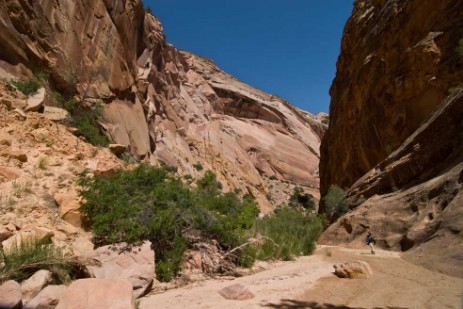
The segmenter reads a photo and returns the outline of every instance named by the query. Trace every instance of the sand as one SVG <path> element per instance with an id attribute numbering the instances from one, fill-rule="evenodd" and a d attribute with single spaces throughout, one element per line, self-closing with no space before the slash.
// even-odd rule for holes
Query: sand
<path id="1" fill-rule="evenodd" d="M 430 271 L 422 267 L 413 265 L 401 259 L 398 253 L 378 250 L 375 256 L 370 255 L 368 249 L 362 250 L 321 246 L 312 256 L 299 258 L 295 261 L 270 264 L 267 270 L 233 280 L 213 279 L 142 298 L 139 305 L 139 309 L 164 308 L 218 308 L 222 309 L 235 308 L 310 308 L 323 309 L 380 308 L 462 308 L 463 280 Z M 370 263 L 374 273 L 370 279 L 339 279 L 333 275 L 333 263 L 361 260 Z M 218 292 L 221 288 L 240 283 L 255 294 L 255 298 L 247 300 L 226 300 Z"/>

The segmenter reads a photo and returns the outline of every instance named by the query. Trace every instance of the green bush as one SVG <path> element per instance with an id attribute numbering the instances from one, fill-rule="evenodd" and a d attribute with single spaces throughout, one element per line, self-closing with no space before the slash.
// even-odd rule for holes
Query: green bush
<path id="1" fill-rule="evenodd" d="M 194 164 L 193 163 L 193 167 L 198 171 L 199 171 L 203 170 L 203 165 L 199 162 L 198 162 Z"/>
<path id="2" fill-rule="evenodd" d="M 274 212 L 276 213 L 261 220 L 256 220 L 255 229 L 256 237 L 263 237 L 263 242 L 256 246 L 256 258 L 262 260 L 281 259 L 286 260 L 290 260 L 299 255 L 307 255 L 313 252 L 315 247 L 315 243 L 322 231 L 323 223 L 323 218 L 308 214 L 304 211 L 288 207 L 284 207 Z"/>
<path id="3" fill-rule="evenodd" d="M 130 171 L 119 171 L 113 175 L 98 175 L 92 178 L 82 177 L 79 182 L 82 187 L 81 195 L 85 201 L 81 208 L 86 226 L 93 228 L 94 240 L 97 245 L 102 245 L 120 242 L 137 243 L 146 239 L 152 242 L 156 255 L 156 274 L 160 280 L 169 281 L 179 271 L 184 251 L 196 239 L 217 240 L 225 251 L 246 241 L 241 235 L 251 228 L 258 212 L 255 202 L 247 197 L 241 200 L 233 193 L 220 194 L 221 186 L 212 172 L 206 172 L 205 177 L 199 180 L 197 189 L 193 191 L 186 187 L 179 178 L 171 175 L 166 169 L 141 165 Z"/>
<path id="4" fill-rule="evenodd" d="M 36 93 L 42 86 L 42 84 L 38 77 L 34 77 L 31 79 L 26 81 L 16 80 L 11 81 L 12 84 L 20 91 L 24 94 L 26 95 L 30 95 Z"/>
<path id="5" fill-rule="evenodd" d="M 103 117 L 103 107 L 100 105 L 96 105 L 91 108 L 83 107 L 73 98 L 65 99 L 60 93 L 54 92 L 51 95 L 51 99 L 59 106 L 69 112 L 72 117 L 70 124 L 75 126 L 79 131 L 80 134 L 85 137 L 86 140 L 93 145 L 106 147 L 109 143 L 108 138 L 100 132 L 98 121 Z"/>
<path id="6" fill-rule="evenodd" d="M 323 198 L 326 208 L 326 213 L 335 217 L 339 217 L 340 216 L 348 211 L 348 207 L 344 200 L 346 191 L 342 189 L 336 185 L 332 185 L 329 189 L 327 195 Z"/>
<path id="7" fill-rule="evenodd" d="M 98 122 L 102 116 L 103 112 L 103 108 L 100 104 L 91 108 L 84 108 L 73 113 L 73 117 L 75 121 L 75 124 L 79 131 L 81 135 L 85 137 L 88 142 L 94 145 L 104 147 L 108 146 L 109 142 L 108 138 L 100 132 L 100 130 Z"/>
<path id="8" fill-rule="evenodd" d="M 299 187 L 295 187 L 291 196 L 290 195 L 289 205 L 293 207 L 301 207 L 307 210 L 311 210 L 315 209 L 315 203 L 314 198 L 312 195 L 303 193 L 303 189 Z"/>
<path id="9" fill-rule="evenodd" d="M 76 261 L 69 257 L 64 255 L 59 249 L 50 244 L 44 244 L 37 241 L 26 242 L 22 241 L 20 245 L 14 246 L 6 253 L 0 250 L 0 283 L 9 280 L 21 281 L 27 279 L 37 271 L 43 269 L 48 270 L 52 272 L 55 283 L 65 283 L 70 281 L 70 275 L 72 268 L 76 265 Z"/>

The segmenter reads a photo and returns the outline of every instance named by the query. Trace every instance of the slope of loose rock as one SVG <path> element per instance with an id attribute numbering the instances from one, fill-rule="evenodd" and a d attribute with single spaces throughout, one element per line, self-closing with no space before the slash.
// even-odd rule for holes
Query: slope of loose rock
<path id="1" fill-rule="evenodd" d="M 81 245 L 91 236 L 79 229 L 81 223 L 79 210 L 80 204 L 76 182 L 82 172 L 86 171 L 90 173 L 107 173 L 125 166 L 107 149 L 94 147 L 70 132 L 67 127 L 47 119 L 41 114 L 32 112 L 25 114 L 19 111 L 3 109 L 0 115 L 0 231 L 0 237 L 3 242 L 4 246 L 17 240 L 32 235 L 37 238 L 51 238 L 54 243 L 61 247 L 67 247 L 71 252 L 74 248 L 77 254 L 85 246 Z M 0 83 L 0 90 L 4 97 L 10 94 L 14 103 L 14 95 Z"/>

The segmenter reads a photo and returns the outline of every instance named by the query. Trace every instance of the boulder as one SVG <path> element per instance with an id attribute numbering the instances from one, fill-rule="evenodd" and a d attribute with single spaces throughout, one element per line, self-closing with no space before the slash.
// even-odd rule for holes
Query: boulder
<path id="1" fill-rule="evenodd" d="M 222 289 L 218 292 L 220 295 L 226 299 L 231 300 L 245 300 L 254 298 L 255 296 L 252 292 L 243 286 L 239 284 L 235 284 L 230 286 L 229 286 Z"/>
<path id="2" fill-rule="evenodd" d="M 361 279 L 365 279 L 370 277 L 373 273 L 372 269 L 368 263 L 363 261 L 355 261 L 351 262 L 333 265 L 335 271 L 335 275 L 340 278 Z"/>
<path id="3" fill-rule="evenodd" d="M 39 88 L 37 92 L 31 95 L 27 100 L 27 105 L 25 109 L 26 112 L 32 112 L 30 111 L 36 112 L 40 111 L 41 108 L 43 108 L 43 104 L 45 99 L 45 95 L 46 93 L 45 88 Z"/>
<path id="4" fill-rule="evenodd" d="M 143 295 L 153 283 L 155 264 L 154 260 L 155 254 L 151 247 L 151 242 L 146 241 L 140 246 L 135 246 L 130 248 L 124 243 L 101 247 L 86 256 L 85 269 L 91 278 L 110 279 L 125 279 L 132 283 L 134 296 L 137 298 Z"/>
<path id="5" fill-rule="evenodd" d="M 11 280 L 0 285 L 0 308 L 5 309 L 20 309 L 22 306 L 22 300 L 21 289 L 20 285 L 16 282 Z"/>
<path id="6" fill-rule="evenodd" d="M 64 285 L 50 285 L 45 287 L 42 291 L 24 306 L 23 309 L 54 309 L 57 305 L 60 299 L 64 293 L 67 287 Z"/>
<path id="7" fill-rule="evenodd" d="M 53 235 L 53 231 L 50 230 L 44 227 L 38 226 L 30 225 L 25 227 L 24 227 L 17 233 L 13 236 L 2 242 L 4 252 L 6 253 L 11 251 L 11 249 L 15 247 L 20 246 L 21 243 L 26 242 L 32 242 L 36 241 L 39 242 L 45 242 L 51 239 Z"/>
<path id="8" fill-rule="evenodd" d="M 116 156 L 121 154 L 125 152 L 127 148 L 127 146 L 120 144 L 109 144 L 108 147 L 111 151 L 111 152 L 115 154 Z"/>
<path id="9" fill-rule="evenodd" d="M 72 282 L 70 286 L 65 290 L 60 300 L 56 309 L 91 309 L 100 308 L 123 309 L 133 309 L 135 304 L 132 292 L 132 284 L 126 280 L 119 280 L 97 279 L 93 278 L 91 279 L 82 279 Z"/>
<path id="10" fill-rule="evenodd" d="M 23 301 L 26 302 L 33 298 L 47 285 L 52 282 L 52 273 L 47 270 L 39 270 L 32 276 L 21 284 L 21 289 Z"/>

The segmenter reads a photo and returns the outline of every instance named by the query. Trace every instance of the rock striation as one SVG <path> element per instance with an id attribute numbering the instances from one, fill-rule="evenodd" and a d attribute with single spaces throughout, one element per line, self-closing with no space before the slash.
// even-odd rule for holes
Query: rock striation
<path id="1" fill-rule="evenodd" d="M 48 88 L 77 98 L 84 105 L 104 104 L 105 120 L 101 124 L 106 134 L 116 143 L 126 147 L 137 160 L 155 164 L 164 164 L 177 167 L 178 173 L 193 180 L 201 177 L 205 170 L 214 170 L 226 190 L 250 194 L 256 198 L 263 211 L 269 211 L 276 205 L 286 202 L 296 185 L 304 188 L 306 192 L 318 197 L 319 180 L 318 175 L 319 147 L 326 128 L 326 115 L 315 116 L 295 108 L 280 98 L 252 88 L 220 70 L 212 61 L 187 52 L 177 50 L 173 45 L 167 43 L 159 19 L 144 10 L 141 0 L 120 1 L 80 0 L 65 5 L 59 2 L 7 0 L 0 4 L 0 42 L 3 48 L 0 52 L 0 76 L 7 78 L 29 78 L 38 71 L 47 73 Z M 52 103 L 45 101 L 45 108 Z"/>
<path id="2" fill-rule="evenodd" d="M 355 1 L 353 13 L 345 28 L 341 54 L 337 64 L 338 71 L 331 90 L 330 127 L 322 143 L 320 168 L 322 196 L 326 194 L 330 185 L 336 184 L 349 189 L 346 199 L 352 211 L 342 217 L 321 236 L 321 243 L 346 243 L 356 246 L 364 245 L 365 229 L 369 226 L 377 237 L 378 245 L 390 249 L 403 251 L 405 257 L 417 263 L 457 276 L 463 276 L 461 244 L 463 240 L 461 230 L 463 214 L 461 208 L 463 158 L 461 117 L 463 110 L 462 79 L 463 58 L 456 50 L 463 33 L 462 18 L 463 2 L 449 1 L 376 1 Z"/>

